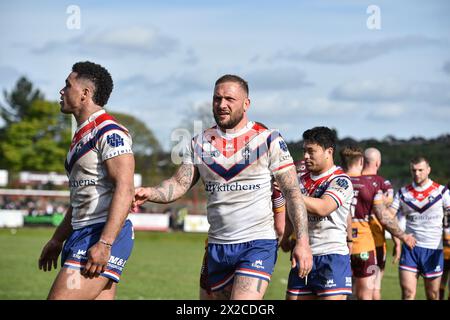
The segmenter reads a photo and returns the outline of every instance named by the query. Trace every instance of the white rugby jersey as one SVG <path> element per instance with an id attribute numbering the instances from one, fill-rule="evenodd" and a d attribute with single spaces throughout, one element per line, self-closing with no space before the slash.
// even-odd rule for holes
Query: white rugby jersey
<path id="1" fill-rule="evenodd" d="M 243 129 L 233 134 L 224 133 L 216 126 L 206 130 L 192 139 L 184 155 L 183 164 L 194 164 L 198 169 L 208 195 L 207 208 L 207 215 L 210 226 L 208 237 L 209 243 L 217 243 L 221 244 L 238 243 L 259 239 L 276 239 L 271 200 L 271 174 L 285 170 L 294 165 L 286 144 L 278 132 L 267 128 L 259 123 L 249 122 Z"/>
<path id="2" fill-rule="evenodd" d="M 431 249 L 442 249 L 443 220 L 444 214 L 444 210 L 450 210 L 450 198 L 449 189 L 430 180 L 427 184 L 422 187 L 417 186 L 415 183 L 401 188 L 396 195 L 393 202 L 390 207 L 397 211 L 398 214 L 404 216 L 406 220 L 406 232 L 413 234 L 417 241 L 416 246 Z"/>
<path id="3" fill-rule="evenodd" d="M 321 198 L 324 194 L 329 196 L 337 203 L 337 209 L 327 216 L 323 217 L 312 214 L 308 214 L 308 223 L 310 247 L 313 255 L 339 254 L 344 255 L 349 254 L 347 243 L 347 217 L 350 212 L 351 205 L 353 198 L 353 185 L 348 175 L 339 167 L 333 166 L 332 168 L 320 175 L 316 176 L 308 172 L 299 177 L 300 187 L 303 195 L 317 198 Z"/>
<path id="4" fill-rule="evenodd" d="M 89 225 L 106 221 L 114 189 L 114 185 L 108 180 L 106 167 L 103 162 L 106 160 L 123 154 L 132 153 L 132 144 L 131 137 L 127 130 L 121 125 L 116 122 L 114 118 L 105 112 L 105 110 L 101 110 L 91 115 L 83 124 L 81 124 L 77 129 L 73 138 L 65 163 L 66 172 L 69 178 L 70 194 L 71 207 L 73 207 L 72 216 L 72 225 L 73 229 L 78 229 Z"/>

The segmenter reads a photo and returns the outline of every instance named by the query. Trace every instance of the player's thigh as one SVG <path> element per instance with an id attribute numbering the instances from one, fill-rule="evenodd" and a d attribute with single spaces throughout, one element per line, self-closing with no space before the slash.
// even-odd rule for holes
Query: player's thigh
<path id="1" fill-rule="evenodd" d="M 318 299 L 316 295 L 299 295 L 297 296 L 286 294 L 286 300 L 316 300 Z"/>
<path id="2" fill-rule="evenodd" d="M 375 281 L 376 277 L 377 276 L 373 275 L 371 276 L 359 278 L 357 277 L 352 278 L 355 284 L 355 293 L 358 299 L 361 300 L 372 300 L 373 290 L 375 287 Z"/>
<path id="3" fill-rule="evenodd" d="M 80 272 L 81 271 L 68 268 L 62 268 L 58 274 L 49 293 L 48 298 L 50 300 L 91 300 L 97 298 L 111 280 L 102 276 L 91 278 L 83 276 Z"/>
<path id="4" fill-rule="evenodd" d="M 234 285 L 230 284 L 221 289 L 216 291 L 212 291 L 208 298 L 211 300 L 230 300 L 232 292 L 232 288 L 233 286 Z"/>
<path id="5" fill-rule="evenodd" d="M 426 293 L 428 298 L 437 299 L 438 299 L 438 294 L 442 278 L 443 277 L 436 277 L 432 278 L 424 278 L 424 284 Z"/>
<path id="6" fill-rule="evenodd" d="M 347 295 L 329 295 L 331 296 L 326 296 L 318 297 L 318 300 L 347 300 Z"/>
<path id="7" fill-rule="evenodd" d="M 407 291 L 415 295 L 417 285 L 418 273 L 410 271 L 404 270 L 399 270 L 399 272 L 400 284 L 403 291 Z"/>
<path id="8" fill-rule="evenodd" d="M 212 300 L 212 293 L 205 289 L 201 287 L 200 286 L 199 293 L 199 299 L 202 300 Z"/>
<path id="9" fill-rule="evenodd" d="M 380 269 L 377 269 L 379 270 L 375 273 L 374 284 L 374 289 L 377 290 L 381 290 L 382 279 L 383 279 L 384 274 L 384 270 Z"/>
<path id="10" fill-rule="evenodd" d="M 96 300 L 114 300 L 115 298 L 117 283 L 111 280 L 109 280 L 105 287 L 95 299 Z"/>
<path id="11" fill-rule="evenodd" d="M 241 275 L 236 275 L 233 284 L 233 289 L 231 295 L 231 300 L 259 300 L 263 298 L 265 293 L 268 286 L 268 281 L 264 280 L 260 278 L 252 277 Z"/>

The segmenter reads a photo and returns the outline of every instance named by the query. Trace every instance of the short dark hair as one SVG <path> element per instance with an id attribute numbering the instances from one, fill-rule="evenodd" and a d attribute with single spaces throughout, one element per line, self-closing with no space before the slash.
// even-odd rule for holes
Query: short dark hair
<path id="1" fill-rule="evenodd" d="M 410 164 L 411 164 L 415 165 L 420 163 L 423 162 L 425 162 L 429 167 L 429 163 L 428 159 L 423 156 L 419 155 L 420 156 L 416 156 L 411 159 Z"/>
<path id="2" fill-rule="evenodd" d="M 306 130 L 303 134 L 304 143 L 315 143 L 325 149 L 333 148 L 333 153 L 336 148 L 336 141 L 337 139 L 335 131 L 327 127 L 314 127 L 314 128 Z"/>
<path id="3" fill-rule="evenodd" d="M 94 85 L 94 90 L 93 99 L 94 103 L 102 107 L 106 104 L 108 100 L 113 89 L 113 81 L 111 76 L 107 69 L 98 64 L 87 61 L 83 62 L 78 62 L 73 65 L 72 71 L 77 73 L 77 78 L 81 78 L 90 80 Z"/>
<path id="4" fill-rule="evenodd" d="M 348 169 L 357 163 L 357 161 L 358 161 L 364 157 L 363 151 L 359 146 L 355 145 L 349 145 L 351 146 L 346 146 L 341 150 L 339 154 L 340 154 L 342 165 L 344 169 Z"/>
<path id="5" fill-rule="evenodd" d="M 242 78 L 236 75 L 226 74 L 221 77 L 215 82 L 215 86 L 217 86 L 219 84 L 227 82 L 233 82 L 238 83 L 246 93 L 248 97 L 249 92 L 248 83 Z"/>

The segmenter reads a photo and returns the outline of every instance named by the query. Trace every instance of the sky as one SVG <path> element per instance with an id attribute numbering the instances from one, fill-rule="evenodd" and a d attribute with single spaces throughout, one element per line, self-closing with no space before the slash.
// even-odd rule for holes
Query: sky
<path id="1" fill-rule="evenodd" d="M 59 92 L 74 62 L 89 60 L 105 66 L 114 79 L 114 90 L 106 107 L 110 111 L 128 113 L 143 121 L 153 132 L 165 149 L 170 149 L 173 131 L 181 126 L 189 127 L 201 107 L 211 105 L 214 81 L 224 74 L 237 74 L 249 82 L 251 104 L 248 117 L 280 131 L 287 141 L 299 140 L 303 131 L 315 126 L 328 126 L 336 129 L 339 137 L 370 138 L 382 139 L 390 134 L 401 139 L 416 136 L 430 138 L 450 133 L 450 1 L 370 1 L 358 0 L 336 1 L 256 1 L 252 0 L 206 1 L 72 1 L 0 1 L 0 88 L 10 90 L 21 75 L 27 76 L 50 100 L 59 101 Z"/>

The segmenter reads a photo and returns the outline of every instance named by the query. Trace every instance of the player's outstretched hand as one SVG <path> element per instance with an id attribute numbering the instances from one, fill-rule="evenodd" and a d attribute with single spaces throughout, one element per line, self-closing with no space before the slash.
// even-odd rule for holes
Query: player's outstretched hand
<path id="1" fill-rule="evenodd" d="M 57 266 L 58 257 L 62 250 L 63 244 L 64 243 L 59 241 L 52 239 L 47 242 L 42 251 L 38 262 L 39 268 L 39 269 L 44 271 L 44 272 L 53 270 L 52 269 L 52 265 L 55 270 Z"/>
<path id="2" fill-rule="evenodd" d="M 149 199 L 150 195 L 149 189 L 144 187 L 140 187 L 135 189 L 135 194 L 134 199 L 132 203 L 132 211 L 135 212 L 138 208 L 138 207 L 142 205 Z"/>
<path id="3" fill-rule="evenodd" d="M 88 261 L 85 267 L 81 273 L 86 276 L 91 278 L 98 277 L 100 273 L 104 272 L 110 257 L 111 253 L 111 248 L 103 243 L 98 242 L 88 250 Z"/>
<path id="4" fill-rule="evenodd" d="M 411 249 L 413 249 L 414 248 L 416 244 L 416 240 L 412 234 L 405 234 L 404 238 L 402 239 L 405 244 Z"/>
<path id="5" fill-rule="evenodd" d="M 298 274 L 300 278 L 304 278 L 308 275 L 312 268 L 312 255 L 310 247 L 307 241 L 297 240 L 294 248 L 292 252 L 292 260 L 291 262 L 292 268 L 298 266 Z"/>

